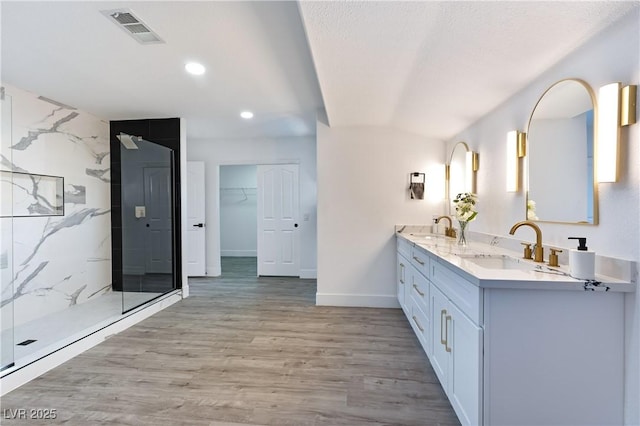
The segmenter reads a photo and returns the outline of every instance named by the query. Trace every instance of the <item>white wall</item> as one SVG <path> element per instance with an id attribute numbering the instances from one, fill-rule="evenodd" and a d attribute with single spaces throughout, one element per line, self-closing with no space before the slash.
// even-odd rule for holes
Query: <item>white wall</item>
<path id="1" fill-rule="evenodd" d="M 639 36 L 638 23 L 640 18 L 636 12 L 590 41 L 541 76 L 506 102 L 449 141 L 448 146 L 459 140 L 464 140 L 481 155 L 481 167 L 478 173 L 479 214 L 474 224 L 474 230 L 493 234 L 506 235 L 513 224 L 524 219 L 525 193 L 507 193 L 502 189 L 505 185 L 505 143 L 507 131 L 516 129 L 525 130 L 530 113 L 541 94 L 556 81 L 570 77 L 583 79 L 597 91 L 602 85 L 618 81 L 628 84 L 638 84 L 640 79 Z M 621 177 L 618 183 L 598 184 L 600 221 L 598 226 L 585 226 L 542 223 L 544 242 L 546 246 L 570 247 L 567 236 L 584 236 L 588 238 L 588 246 L 599 254 L 640 262 L 640 203 L 640 153 L 638 143 L 640 136 L 640 124 L 622 129 Z M 627 296 L 625 313 L 626 357 L 625 424 L 640 424 L 640 298 L 632 294 Z M 525 240 L 534 237 L 523 232 L 520 237 Z"/>
<path id="2" fill-rule="evenodd" d="M 300 138 L 261 139 L 204 140 L 193 139 L 188 141 L 187 155 L 188 160 L 205 161 L 206 213 L 206 273 L 210 276 L 217 276 L 221 274 L 220 259 L 219 169 L 221 165 L 274 164 L 290 163 L 299 164 L 300 188 L 300 213 L 303 217 L 300 222 L 300 252 L 301 278 L 315 278 L 316 274 L 316 145 L 314 137 L 298 137 Z M 307 214 L 308 221 L 304 219 Z"/>
<path id="3" fill-rule="evenodd" d="M 257 165 L 236 165 L 234 166 L 220 166 L 220 218 L 221 256 L 257 256 Z"/>
<path id="4" fill-rule="evenodd" d="M 444 214 L 444 143 L 389 128 L 358 127 L 350 128 L 331 128 L 319 121 L 317 125 L 318 189 L 318 268 L 317 303 L 323 305 L 390 307 L 398 306 L 395 295 L 395 245 L 394 224 L 429 224 L 433 214 Z M 410 172 L 426 172 L 425 200 L 410 200 L 408 190 Z"/>

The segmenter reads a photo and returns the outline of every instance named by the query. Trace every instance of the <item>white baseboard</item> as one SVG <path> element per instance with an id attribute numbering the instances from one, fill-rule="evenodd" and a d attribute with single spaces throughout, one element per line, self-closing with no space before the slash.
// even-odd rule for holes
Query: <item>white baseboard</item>
<path id="1" fill-rule="evenodd" d="M 104 341 L 108 338 L 132 326 L 182 299 L 182 295 L 178 292 L 160 299 L 149 306 L 141 308 L 128 314 L 114 323 L 96 331 L 91 334 L 24 366 L 17 365 L 10 368 L 0 380 L 0 395 L 4 395 L 21 386 Z"/>
<path id="2" fill-rule="evenodd" d="M 301 269 L 299 273 L 301 274 L 299 275 L 301 279 L 317 279 L 317 270 L 315 269 Z"/>
<path id="3" fill-rule="evenodd" d="M 365 295 L 343 294 L 338 294 L 316 293 L 316 305 L 321 306 L 363 307 L 384 308 L 400 308 L 396 295 Z"/>
<path id="4" fill-rule="evenodd" d="M 257 257 L 257 251 L 255 250 L 221 250 L 221 256 L 226 257 Z"/>
<path id="5" fill-rule="evenodd" d="M 219 265 L 215 266 L 211 265 L 207 265 L 206 268 L 206 276 L 209 277 L 217 277 L 221 276 L 221 266 Z"/>

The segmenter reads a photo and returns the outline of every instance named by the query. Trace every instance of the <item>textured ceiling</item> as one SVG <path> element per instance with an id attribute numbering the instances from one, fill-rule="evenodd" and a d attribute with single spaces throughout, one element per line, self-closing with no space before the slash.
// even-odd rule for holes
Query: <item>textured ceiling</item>
<path id="1" fill-rule="evenodd" d="M 632 9 L 638 7 L 638 2 L 450 2 L 301 2 L 300 8 L 331 126 L 368 125 L 388 125 L 431 137 L 447 140 L 493 109 L 580 45 Z"/>
<path id="2" fill-rule="evenodd" d="M 2 2 L 1 6 L 2 64 L 2 81 L 89 112 L 106 119 L 130 119 L 156 117 L 183 117 L 187 119 L 188 137 L 197 138 L 314 135 L 316 110 L 322 107 L 322 100 L 296 2 L 58 2 Z M 103 16 L 99 10 L 129 8 L 165 40 L 167 44 L 141 45 Z M 196 77 L 185 74 L 184 65 L 189 60 L 201 61 L 208 69 L 205 75 Z M 255 117 L 250 121 L 241 120 L 239 113 L 245 109 L 253 110 Z"/>
<path id="3" fill-rule="evenodd" d="M 557 61 L 640 3 L 635 2 L 368 2 L 215 2 L 211 1 L 107 2 L 1 2 L 2 81 L 109 119 L 186 117 L 189 138 L 230 138 L 294 136 L 315 134 L 315 112 L 325 106 L 331 126 L 363 125 L 392 126 L 432 138 L 447 140 L 508 98 Z M 98 12 L 125 7 L 133 9 L 167 44 L 141 46 Z M 185 73 L 183 67 L 188 60 L 198 60 L 207 67 L 207 74 L 196 78 Z M 249 122 L 239 118 L 240 110 L 251 109 L 256 117 Z"/>

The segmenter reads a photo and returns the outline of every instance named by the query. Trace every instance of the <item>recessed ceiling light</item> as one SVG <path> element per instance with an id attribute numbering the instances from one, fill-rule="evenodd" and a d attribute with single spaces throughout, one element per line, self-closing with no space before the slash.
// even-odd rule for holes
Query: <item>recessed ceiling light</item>
<path id="1" fill-rule="evenodd" d="M 254 114 L 250 111 L 244 111 L 239 115 L 244 119 L 249 119 L 253 118 Z"/>
<path id="2" fill-rule="evenodd" d="M 185 67 L 186 71 L 191 74 L 196 75 L 200 75 L 204 74 L 205 70 L 205 68 L 202 64 L 195 62 L 190 62 L 185 65 Z"/>

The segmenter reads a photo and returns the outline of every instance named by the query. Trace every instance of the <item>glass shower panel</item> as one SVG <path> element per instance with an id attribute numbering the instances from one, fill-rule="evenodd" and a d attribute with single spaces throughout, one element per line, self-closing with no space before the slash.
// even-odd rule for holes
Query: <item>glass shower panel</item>
<path id="1" fill-rule="evenodd" d="M 122 292 L 123 313 L 159 296 L 175 289 L 174 234 L 174 214 L 173 150 L 135 136 L 121 134 L 119 138 L 121 142 L 121 191 L 123 279 Z"/>
<path id="2" fill-rule="evenodd" d="M 14 364 L 14 306 L 13 299 L 14 295 L 13 280 L 13 186 L 11 138 L 11 97 L 5 94 L 3 88 L 0 88 L 0 152 L 1 156 L 0 170 L 4 172 L 0 174 L 0 283 L 0 331 L 1 335 L 0 344 L 0 370 L 10 367 Z"/>

